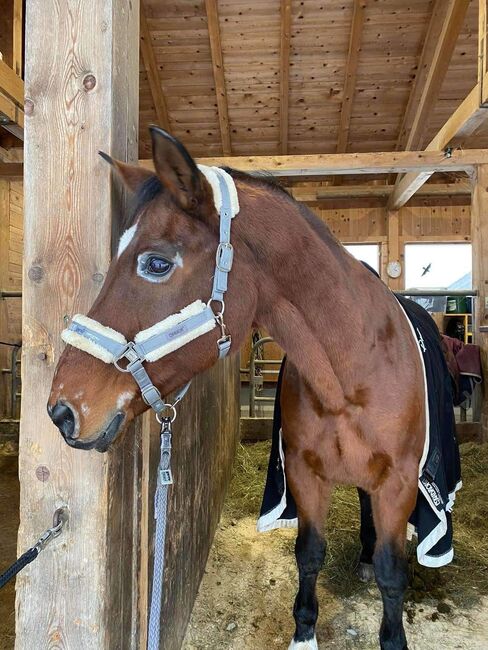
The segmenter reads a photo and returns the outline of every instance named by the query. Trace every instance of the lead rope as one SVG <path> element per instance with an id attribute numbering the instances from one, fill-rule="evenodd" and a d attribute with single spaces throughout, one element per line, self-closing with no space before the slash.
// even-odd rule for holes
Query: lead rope
<path id="1" fill-rule="evenodd" d="M 171 468 L 171 449 L 172 423 L 177 415 L 174 405 L 168 405 L 173 411 L 172 417 L 161 417 L 161 425 L 160 458 L 157 473 L 157 482 L 154 505 L 154 515 L 156 522 L 152 590 L 148 631 L 148 641 L 147 646 L 148 650 L 159 650 L 160 636 L 160 623 L 165 561 L 165 546 L 167 515 L 167 509 L 169 486 L 173 484 Z"/>

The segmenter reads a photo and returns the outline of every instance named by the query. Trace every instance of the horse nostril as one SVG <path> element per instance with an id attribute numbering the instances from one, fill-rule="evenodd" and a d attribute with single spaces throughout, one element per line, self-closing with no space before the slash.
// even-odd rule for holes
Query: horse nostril
<path id="1" fill-rule="evenodd" d="M 67 439 L 74 439 L 78 437 L 75 432 L 75 416 L 71 408 L 65 404 L 57 402 L 51 410 L 48 409 L 49 414 L 53 422 L 58 428 L 62 434 Z"/>

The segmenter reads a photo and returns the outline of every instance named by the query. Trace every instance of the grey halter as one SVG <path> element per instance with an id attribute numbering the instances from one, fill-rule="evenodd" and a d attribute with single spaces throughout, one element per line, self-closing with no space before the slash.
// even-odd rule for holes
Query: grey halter
<path id="1" fill-rule="evenodd" d="M 176 401 L 171 405 L 167 405 L 160 392 L 151 380 L 143 364 L 147 361 L 154 361 L 150 353 L 171 344 L 174 351 L 191 340 L 192 331 L 195 339 L 218 325 L 221 334 L 217 342 L 219 359 L 225 357 L 231 348 L 231 336 L 227 334 L 223 317 L 225 308 L 224 298 L 228 285 L 228 275 L 231 271 L 233 260 L 233 247 L 230 242 L 231 224 L 234 217 L 230 192 L 223 171 L 217 168 L 212 168 L 218 178 L 221 194 L 220 221 L 220 239 L 216 254 L 216 264 L 211 295 L 206 305 L 200 312 L 179 320 L 174 324 L 137 343 L 142 332 L 135 336 L 133 341 L 127 342 L 121 334 L 87 317 L 75 316 L 69 326 L 62 334 L 63 340 L 72 345 L 109 363 L 113 363 L 119 371 L 130 373 L 140 388 L 144 402 L 154 410 L 159 420 L 161 414 L 181 400 L 190 386 L 190 382 L 177 394 Z M 212 308 L 212 303 L 220 303 L 220 309 L 215 313 Z M 173 317 L 168 317 L 155 326 L 163 324 Z M 125 367 L 120 364 L 127 360 Z"/>

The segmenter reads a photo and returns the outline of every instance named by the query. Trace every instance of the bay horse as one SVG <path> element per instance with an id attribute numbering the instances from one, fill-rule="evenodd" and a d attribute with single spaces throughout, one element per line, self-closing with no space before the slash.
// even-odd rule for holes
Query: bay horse
<path id="1" fill-rule="evenodd" d="M 407 521 L 416 504 L 418 471 L 426 430 L 423 372 L 417 346 L 404 313 L 390 289 L 345 250 L 322 221 L 269 180 L 230 170 L 238 192 L 240 211 L 232 224 L 232 242 L 235 253 L 225 303 L 225 323 L 232 338 L 231 352 L 237 353 L 252 326 L 265 328 L 288 354 L 281 398 L 283 435 L 286 446 L 286 477 L 298 511 L 298 533 L 295 550 L 300 582 L 293 610 L 296 627 L 289 649 L 310 650 L 318 648 L 315 632 L 318 611 L 316 581 L 326 553 L 324 526 L 333 485 L 351 483 L 370 495 L 377 538 L 373 558 L 374 572 L 383 602 L 383 616 L 379 636 L 382 650 L 406 650 L 407 644 L 402 619 L 404 594 L 408 580 L 405 550 Z M 219 221 L 211 187 L 183 145 L 160 128 L 151 127 L 154 172 L 110 159 L 113 167 L 136 198 L 136 206 L 128 216 L 117 256 L 112 260 L 102 290 L 87 316 L 123 334 L 128 340 L 199 297 L 210 295 L 219 235 Z M 57 364 L 47 411 L 69 445 L 76 448 L 104 450 L 128 422 L 148 408 L 131 376 L 73 346 L 67 346 Z M 217 362 L 216 328 L 147 367 L 152 381 L 165 396 Z M 141 272 L 141 260 L 149 256 L 152 263 Z"/>

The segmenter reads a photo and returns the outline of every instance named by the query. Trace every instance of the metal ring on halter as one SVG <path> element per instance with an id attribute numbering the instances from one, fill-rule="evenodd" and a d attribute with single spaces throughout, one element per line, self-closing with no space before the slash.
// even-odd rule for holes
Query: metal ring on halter
<path id="1" fill-rule="evenodd" d="M 166 403 L 163 408 L 160 412 L 155 415 L 157 420 L 161 425 L 165 420 L 169 420 L 172 424 L 174 422 L 177 416 L 177 412 L 175 406 L 175 405 Z M 168 411 L 172 414 L 166 416 L 162 415 L 164 411 Z"/>
<path id="2" fill-rule="evenodd" d="M 118 357 L 114 359 L 113 363 L 118 370 L 122 372 L 128 373 L 131 371 L 127 367 L 123 368 L 118 363 L 120 360 L 126 358 L 128 366 L 132 361 L 135 361 L 138 357 L 137 353 L 134 350 L 134 345 L 131 341 L 124 350 Z"/>
<path id="3" fill-rule="evenodd" d="M 207 303 L 207 307 L 213 308 L 212 307 L 212 303 L 215 302 L 219 302 L 221 305 L 221 309 L 215 314 L 216 318 L 218 316 L 223 316 L 225 309 L 225 303 L 223 299 L 210 298 L 208 302 Z"/>

